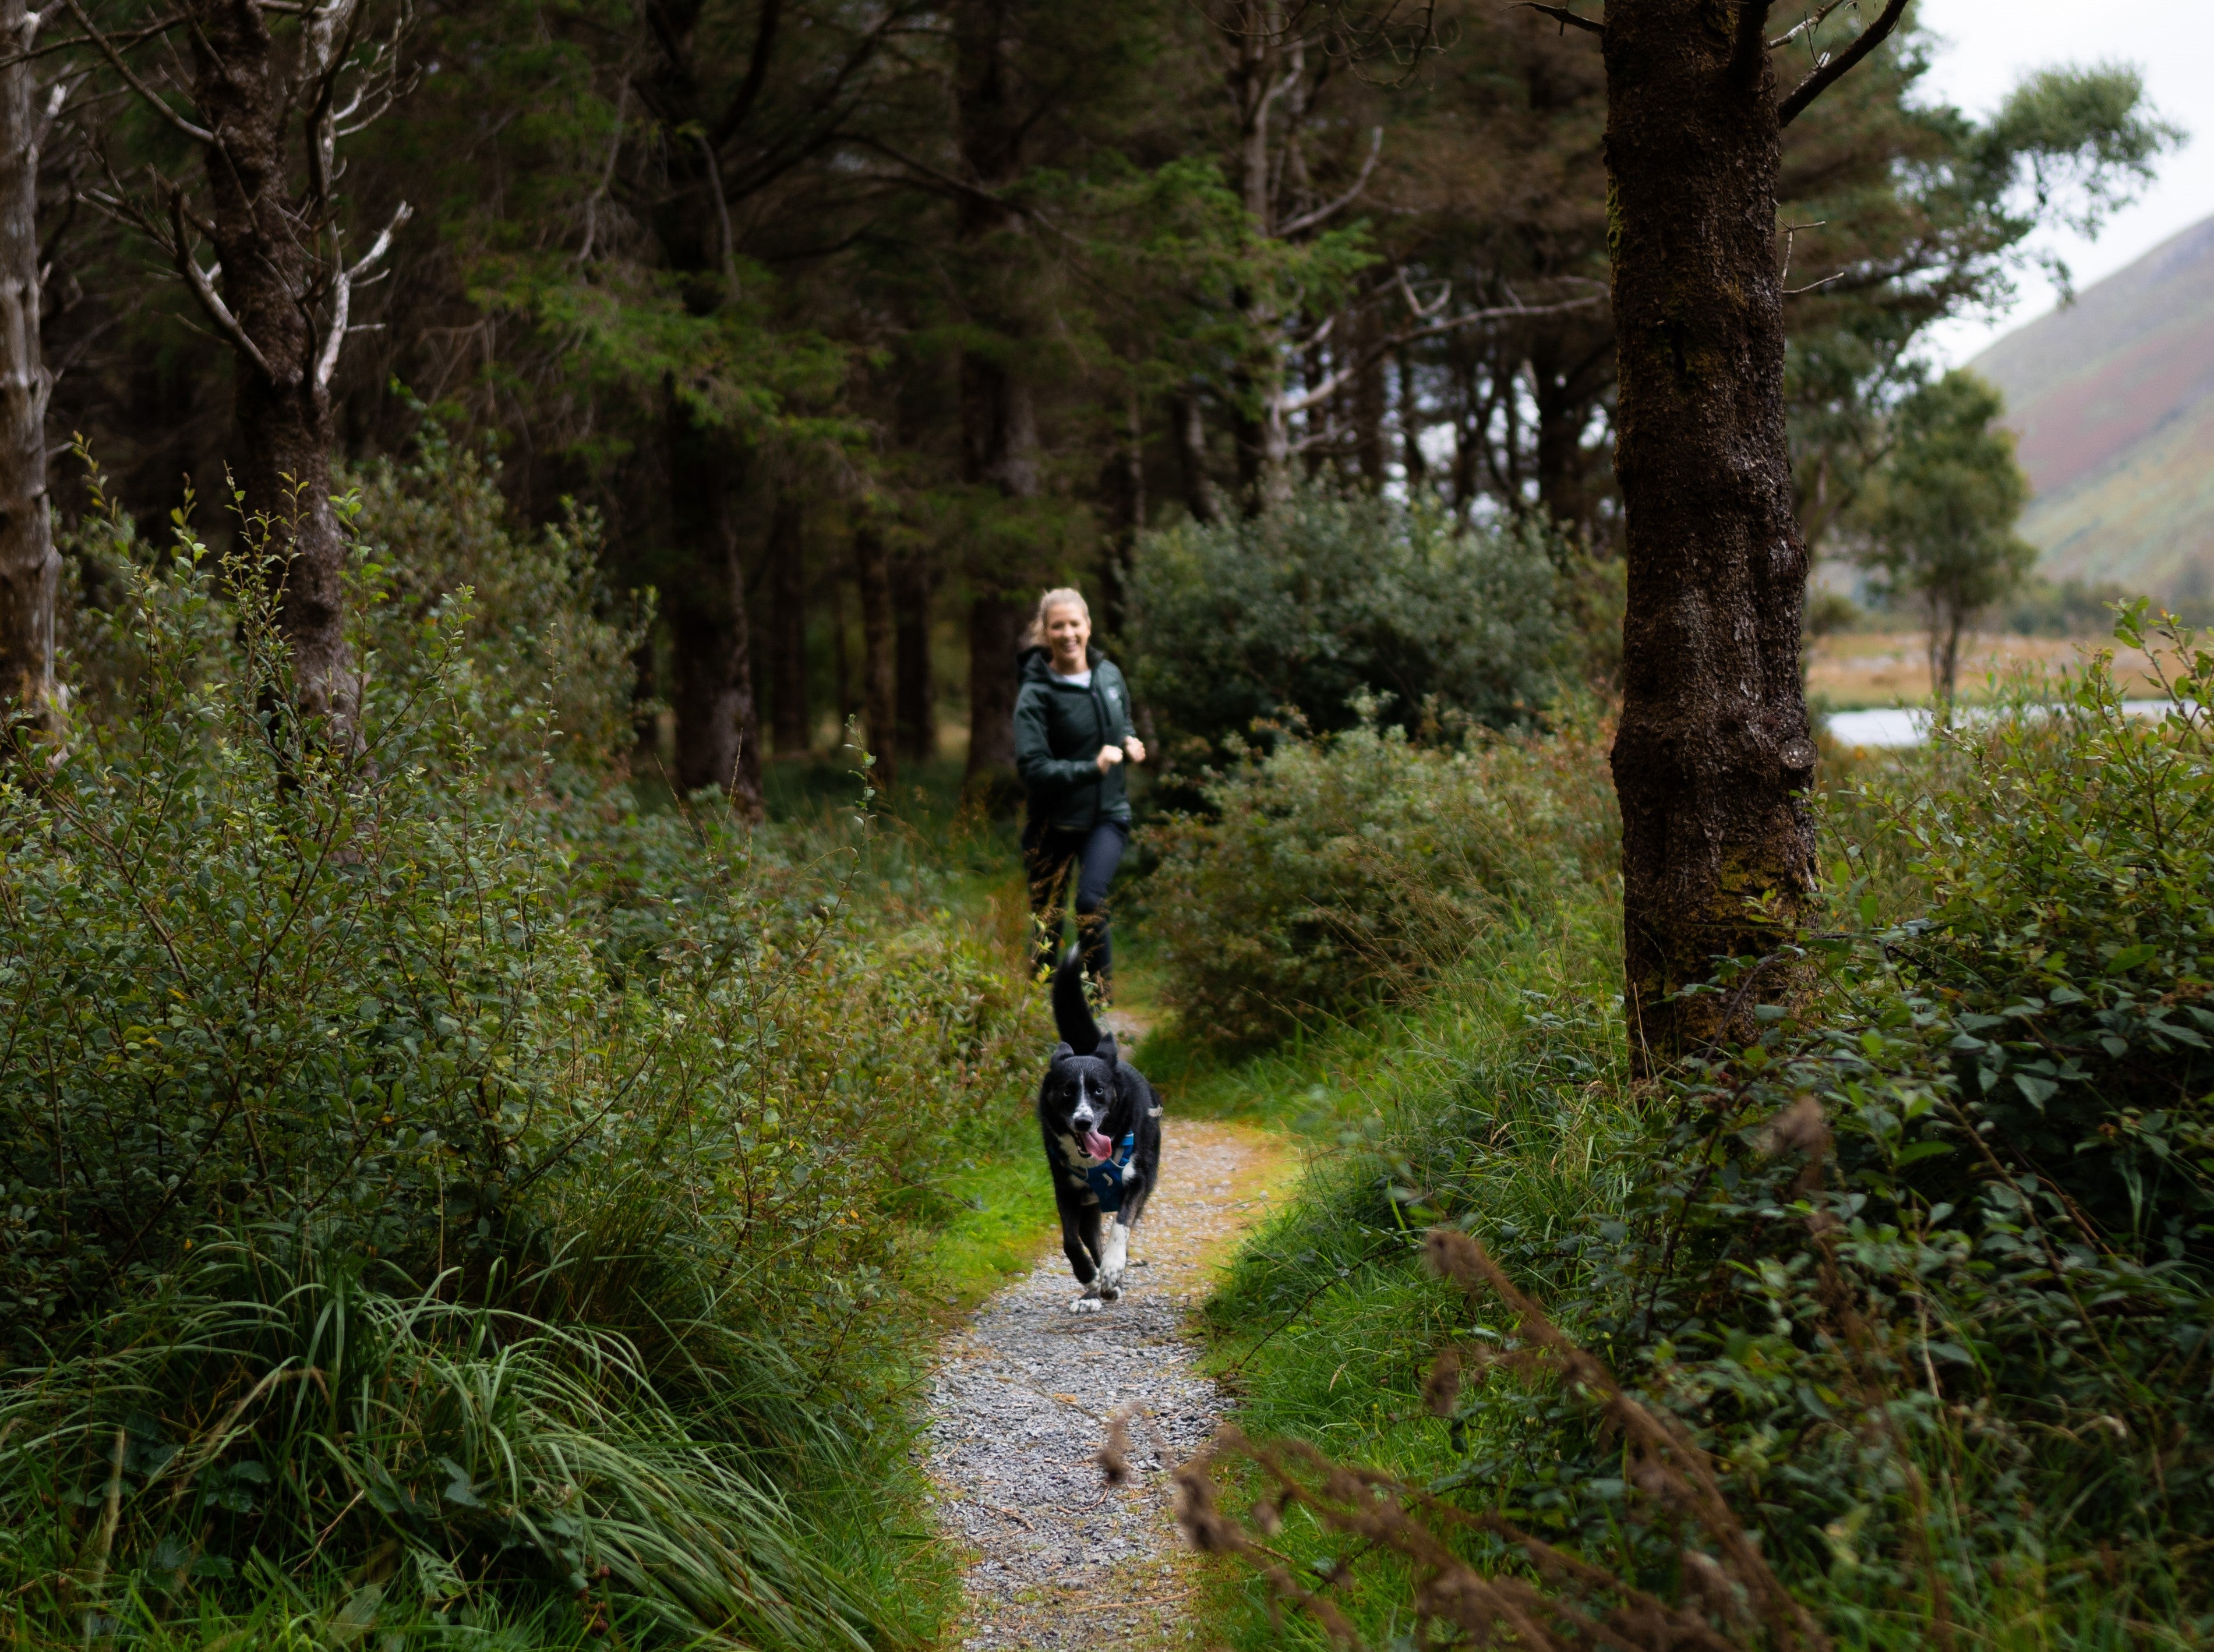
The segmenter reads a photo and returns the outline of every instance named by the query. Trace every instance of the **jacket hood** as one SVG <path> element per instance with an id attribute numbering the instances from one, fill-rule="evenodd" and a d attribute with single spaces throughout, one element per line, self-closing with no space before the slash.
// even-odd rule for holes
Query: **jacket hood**
<path id="1" fill-rule="evenodd" d="M 1050 685 L 1054 681 L 1050 670 L 1050 649 L 1042 644 L 1027 644 L 1018 653 L 1017 658 L 1018 678 L 1021 681 Z M 1107 661 L 1096 647 L 1087 645 L 1086 655 L 1087 668 L 1095 669 Z"/>

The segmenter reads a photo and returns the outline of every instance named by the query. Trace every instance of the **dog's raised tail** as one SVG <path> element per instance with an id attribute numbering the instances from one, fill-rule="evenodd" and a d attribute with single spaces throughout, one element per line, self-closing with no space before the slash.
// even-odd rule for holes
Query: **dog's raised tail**
<path id="1" fill-rule="evenodd" d="M 1077 1055 L 1091 1055 L 1096 1051 L 1102 1035 L 1084 990 L 1080 951 L 1072 945 L 1055 971 L 1051 991 L 1053 1009 L 1059 1036 Z"/>

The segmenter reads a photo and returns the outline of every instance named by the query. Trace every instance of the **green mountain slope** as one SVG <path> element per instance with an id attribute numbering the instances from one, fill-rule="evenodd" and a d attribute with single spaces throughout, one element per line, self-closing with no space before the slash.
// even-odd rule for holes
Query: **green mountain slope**
<path id="1" fill-rule="evenodd" d="M 2181 234 L 2119 272 L 2084 290 L 2073 306 L 2052 312 L 2003 338 L 1970 364 L 2007 393 L 2010 424 L 2021 435 L 2020 457 L 2036 491 L 2021 531 L 2045 552 L 2040 570 L 2054 576 L 2112 582 L 2160 595 L 2201 597 L 2214 592 L 2214 218 Z"/>

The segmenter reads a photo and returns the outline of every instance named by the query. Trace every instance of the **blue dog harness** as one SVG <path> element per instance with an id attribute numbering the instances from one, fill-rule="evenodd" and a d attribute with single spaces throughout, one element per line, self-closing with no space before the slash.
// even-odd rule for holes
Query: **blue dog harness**
<path id="1" fill-rule="evenodd" d="M 1126 1134 L 1116 1155 L 1104 1162 L 1086 1167 L 1084 1171 L 1085 1178 L 1101 1210 L 1108 1213 L 1118 1212 L 1122 1200 L 1123 1186 L 1122 1173 L 1130 1162 L 1135 1154 L 1135 1134 Z"/>

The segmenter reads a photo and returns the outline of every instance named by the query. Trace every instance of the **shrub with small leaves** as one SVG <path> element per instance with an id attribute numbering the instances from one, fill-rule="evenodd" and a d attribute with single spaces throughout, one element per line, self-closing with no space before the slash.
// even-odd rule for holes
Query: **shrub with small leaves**
<path id="1" fill-rule="evenodd" d="M 1414 729 L 1440 715 L 1502 728 L 1528 726 L 1553 699 L 1567 655 L 1570 595 L 1553 561 L 1555 548 L 1534 526 L 1464 527 L 1431 500 L 1408 504 L 1309 485 L 1260 515 L 1212 526 L 1189 524 L 1147 538 L 1138 559 L 1135 592 L 1142 648 L 1132 687 L 1156 719 L 1176 763 L 1218 761 L 1255 737 L 1256 725 L 1294 722 L 1325 734 L 1353 728 L 1364 715 Z M 1353 710 L 1362 694 L 1374 704 L 1367 715 Z"/>
<path id="2" fill-rule="evenodd" d="M 823 1537 L 806 1502 L 819 1487 L 862 1478 L 896 1396 L 902 1220 L 954 1155 L 1010 1129 L 1043 1018 L 1020 975 L 957 929 L 859 898 L 865 824 L 804 858 L 709 815 L 641 817 L 608 779 L 607 750 L 553 740 L 560 669 L 607 659 L 580 576 L 527 599 L 490 582 L 505 619 L 488 638 L 458 576 L 394 601 L 353 638 L 371 682 L 354 741 L 297 718 L 273 602 L 250 555 L 217 561 L 182 523 L 174 557 L 111 536 L 117 600 L 78 625 L 103 627 L 116 692 L 50 758 L 0 777 L 0 1591 L 39 1636 L 112 1635 L 118 1622 L 245 1610 L 278 1594 L 327 1642 L 450 1610 L 549 1606 L 695 1646 L 859 1647 L 911 1637 L 903 1588 Z M 499 538 L 489 496 L 474 481 L 401 525 L 416 543 L 475 543 L 443 565 L 531 554 Z M 605 696 L 571 684 L 584 734 Z"/>
<path id="3" fill-rule="evenodd" d="M 1460 958 L 1477 938 L 1520 909 L 1548 903 L 1563 881 L 1609 877 L 1615 828 L 1605 771 L 1605 730 L 1587 718 L 1541 737 L 1471 732 L 1459 741 L 1418 741 L 1397 727 L 1379 725 L 1370 700 L 1360 723 L 1338 735 L 1287 741 L 1208 782 L 1206 813 L 1158 827 L 1162 858 L 1141 896 L 1165 965 L 1165 998 L 1188 1026 L 1232 1043 L 1266 1043 L 1312 1016 L 1341 1014 L 1405 989 Z"/>

